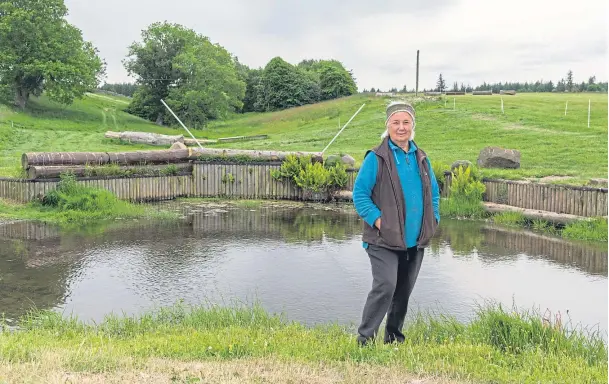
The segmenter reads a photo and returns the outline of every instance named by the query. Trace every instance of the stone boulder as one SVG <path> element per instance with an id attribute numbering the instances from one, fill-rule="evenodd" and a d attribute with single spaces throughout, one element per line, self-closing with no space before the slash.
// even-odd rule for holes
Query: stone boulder
<path id="1" fill-rule="evenodd" d="M 519 151 L 497 147 L 486 147 L 481 150 L 477 162 L 477 166 L 484 168 L 493 168 L 516 169 L 520 168 L 520 159 L 521 155 Z"/>
<path id="2" fill-rule="evenodd" d="M 355 159 L 349 155 L 345 155 L 341 157 L 342 156 L 334 154 L 332 155 L 328 155 L 328 156 L 325 161 L 325 165 L 329 166 L 333 166 L 337 164 L 341 163 L 347 166 L 353 166 L 355 163 Z"/>
<path id="3" fill-rule="evenodd" d="M 596 187 L 608 188 L 608 179 L 597 178 L 594 178 L 590 179 L 588 184 L 591 186 Z"/>
<path id="4" fill-rule="evenodd" d="M 185 149 L 187 149 L 187 146 L 184 144 L 180 142 L 176 142 L 171 145 L 170 150 Z"/>
<path id="5" fill-rule="evenodd" d="M 464 170 L 472 166 L 473 165 L 471 161 L 465 160 L 456 160 L 451 166 L 451 171 L 453 172 L 460 167 L 463 167 Z"/>
<path id="6" fill-rule="evenodd" d="M 352 156 L 348 155 L 345 155 L 341 157 L 341 161 L 346 165 L 350 166 L 354 166 L 355 164 L 355 160 Z"/>

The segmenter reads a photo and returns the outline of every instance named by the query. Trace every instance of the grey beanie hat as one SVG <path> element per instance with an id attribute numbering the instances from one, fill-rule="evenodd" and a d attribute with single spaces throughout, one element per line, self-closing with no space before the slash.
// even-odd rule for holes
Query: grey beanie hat
<path id="1" fill-rule="evenodd" d="M 415 111 L 411 104 L 403 101 L 394 101 L 389 104 L 386 109 L 386 120 L 385 125 L 388 122 L 390 117 L 394 114 L 398 112 L 406 112 L 410 114 L 413 120 L 413 127 L 415 123 Z"/>
<path id="2" fill-rule="evenodd" d="M 403 101 L 394 101 L 389 104 L 386 109 L 386 118 L 385 125 L 386 127 L 389 120 L 392 115 L 398 112 L 406 112 L 412 116 L 413 129 L 411 135 L 410 140 L 413 140 L 415 135 L 415 128 L 416 124 L 415 111 L 411 104 L 407 102 Z M 380 137 L 383 139 L 389 135 L 387 128 Z"/>

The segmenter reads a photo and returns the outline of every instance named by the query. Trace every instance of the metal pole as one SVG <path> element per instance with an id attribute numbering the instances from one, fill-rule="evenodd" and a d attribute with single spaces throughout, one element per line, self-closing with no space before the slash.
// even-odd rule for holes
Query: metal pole
<path id="1" fill-rule="evenodd" d="M 204 149 L 199 142 L 192 134 L 188 129 L 182 122 L 178 117 L 164 101 L 164 100 L 161 99 L 162 104 L 166 107 L 177 120 L 182 126 L 190 135 L 197 143 L 199 147 L 203 150 L 205 150 Z"/>
<path id="2" fill-rule="evenodd" d="M 419 77 L 419 50 L 417 50 L 417 55 L 416 72 L 416 83 L 415 96 L 418 96 Z"/>
<path id="3" fill-rule="evenodd" d="M 330 142 L 324 149 L 321 153 L 322 155 L 335 140 L 340 134 L 347 126 L 352 120 L 361 110 L 365 105 L 365 103 L 364 103 L 342 128 L 335 136 Z"/>

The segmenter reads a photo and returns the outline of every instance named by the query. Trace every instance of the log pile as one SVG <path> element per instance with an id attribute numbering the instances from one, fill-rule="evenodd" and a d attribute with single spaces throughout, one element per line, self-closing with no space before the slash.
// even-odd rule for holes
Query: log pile
<path id="1" fill-rule="evenodd" d="M 247 150 L 212 148 L 187 148 L 189 149 L 149 150 L 122 152 L 37 152 L 23 153 L 21 161 L 23 169 L 27 171 L 30 178 L 53 178 L 65 172 L 72 172 L 77 175 L 85 175 L 92 173 L 91 167 L 117 166 L 124 171 L 146 167 L 153 166 L 165 167 L 169 164 L 174 164 L 181 170 L 187 169 L 188 163 L 191 167 L 193 161 L 209 158 L 227 160 L 245 158 L 252 161 L 283 161 L 290 155 L 301 157 L 310 156 L 313 162 L 323 162 L 322 154 L 315 152 L 299 152 Z"/>
<path id="2" fill-rule="evenodd" d="M 120 176 L 126 176 L 131 174 L 144 175 L 182 175 L 191 174 L 193 170 L 193 163 L 178 163 L 176 164 L 167 164 L 140 166 L 124 166 L 116 168 L 108 167 L 93 167 L 86 165 L 62 166 L 31 166 L 28 170 L 28 177 L 31 179 L 48 179 L 59 178 L 62 173 L 70 173 L 78 177 Z"/>
<path id="3" fill-rule="evenodd" d="M 117 139 L 125 142 L 139 144 L 144 144 L 156 146 L 170 146 L 177 142 L 183 143 L 188 146 L 198 146 L 197 141 L 202 145 L 205 144 L 211 144 L 221 142 L 226 142 L 247 141 L 268 139 L 268 135 L 237 136 L 215 139 L 196 139 L 186 138 L 182 135 L 168 135 L 145 132 L 137 132 L 129 131 L 121 132 L 107 131 L 104 136 L 106 138 L 113 139 Z"/>
<path id="4" fill-rule="evenodd" d="M 492 95 L 492 91 L 474 91 L 473 90 L 472 95 Z"/>
<path id="5" fill-rule="evenodd" d="M 515 95 L 516 93 L 516 91 L 514 90 L 500 90 L 500 94 L 503 95 Z"/>

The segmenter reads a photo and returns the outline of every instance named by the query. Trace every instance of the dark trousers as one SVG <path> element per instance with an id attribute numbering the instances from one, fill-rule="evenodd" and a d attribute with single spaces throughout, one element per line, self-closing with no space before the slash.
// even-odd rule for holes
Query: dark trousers
<path id="1" fill-rule="evenodd" d="M 387 315 L 384 343 L 396 342 L 404 342 L 404 336 L 402 330 L 407 310 L 409 299 L 418 276 L 425 250 L 413 247 L 405 251 L 395 251 L 370 244 L 367 250 L 370 259 L 373 279 L 372 288 L 368 295 L 363 311 L 362 321 L 358 329 L 358 340 L 361 344 L 365 344 L 370 340 L 375 338 L 383 318 Z"/>

